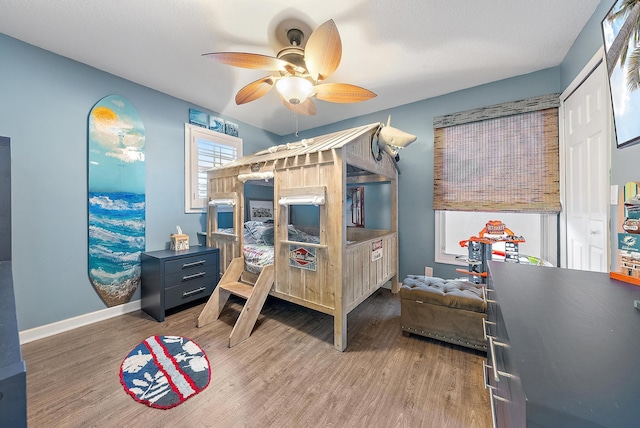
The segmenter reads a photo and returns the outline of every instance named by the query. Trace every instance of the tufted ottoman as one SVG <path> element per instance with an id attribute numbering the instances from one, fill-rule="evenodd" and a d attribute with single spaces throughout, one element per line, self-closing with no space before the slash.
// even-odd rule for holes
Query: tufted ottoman
<path id="1" fill-rule="evenodd" d="M 461 280 L 445 280 L 441 278 L 412 275 L 408 275 L 400 289 L 401 305 L 401 322 L 403 334 L 408 337 L 412 333 L 467 347 L 486 351 L 486 344 L 483 332 L 483 319 L 486 319 L 486 303 L 483 291 L 484 284 L 476 284 Z"/>

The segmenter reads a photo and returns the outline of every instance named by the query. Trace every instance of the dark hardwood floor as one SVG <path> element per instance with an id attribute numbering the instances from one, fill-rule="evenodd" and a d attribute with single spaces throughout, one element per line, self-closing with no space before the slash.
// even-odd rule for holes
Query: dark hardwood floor
<path id="1" fill-rule="evenodd" d="M 482 361 L 486 358 L 483 353 L 415 336 L 403 337 L 400 328 L 400 298 L 386 289 L 381 289 L 348 315 L 348 347 L 342 354 L 333 348 L 333 318 L 269 296 L 251 338 L 232 348 L 227 347 L 229 334 L 241 307 L 238 300 L 230 300 L 218 321 L 199 329 L 195 323 L 205 303 L 169 315 L 162 324 L 141 312 L 134 312 L 23 345 L 23 356 L 27 365 L 28 419 L 30 427 L 425 427 L 491 427 L 488 393 L 483 389 Z M 167 410 L 154 409 L 138 403 L 125 393 L 119 381 L 119 365 L 132 348 L 146 338 L 154 335 L 179 335 L 189 337 L 205 349 L 211 365 L 211 382 L 206 389 L 177 407 Z"/>

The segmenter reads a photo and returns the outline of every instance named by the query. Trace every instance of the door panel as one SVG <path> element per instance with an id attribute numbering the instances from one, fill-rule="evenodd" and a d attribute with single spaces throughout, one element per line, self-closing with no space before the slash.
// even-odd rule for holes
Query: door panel
<path id="1" fill-rule="evenodd" d="M 567 237 L 567 268 L 608 272 L 609 239 L 608 234 L 609 196 L 609 125 L 610 107 L 605 66 L 601 62 L 583 83 L 564 102 L 565 122 L 565 143 L 566 177 L 564 203 Z"/>

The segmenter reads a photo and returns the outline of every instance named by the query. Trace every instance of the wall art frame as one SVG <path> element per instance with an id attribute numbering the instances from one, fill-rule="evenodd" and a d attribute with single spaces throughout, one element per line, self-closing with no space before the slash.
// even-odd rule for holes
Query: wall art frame
<path id="1" fill-rule="evenodd" d="M 247 211 L 248 209 L 247 218 L 251 221 L 259 221 L 264 222 L 269 221 L 273 221 L 274 217 L 274 205 L 273 200 L 269 200 L 249 199 L 247 206 Z"/>
<path id="2" fill-rule="evenodd" d="M 346 189 L 347 195 L 345 208 L 346 210 L 346 217 L 347 227 L 358 227 L 365 228 L 364 191 L 364 186 L 351 186 Z"/>
<path id="3" fill-rule="evenodd" d="M 635 42 L 640 36 L 640 28 L 635 25 L 640 17 L 640 9 L 629 2 L 622 0 L 618 0 L 613 5 L 601 23 L 602 34 L 604 43 L 605 55 L 613 114 L 617 149 L 640 143 L 640 123 L 637 119 L 640 115 L 640 44 Z"/>

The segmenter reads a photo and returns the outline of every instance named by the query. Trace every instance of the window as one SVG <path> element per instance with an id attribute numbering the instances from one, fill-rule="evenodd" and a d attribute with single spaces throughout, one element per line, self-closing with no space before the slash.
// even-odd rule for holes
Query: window
<path id="1" fill-rule="evenodd" d="M 288 212 L 288 221 L 289 225 L 288 236 L 288 240 L 292 241 L 320 243 L 319 239 L 320 231 L 320 206 L 308 205 L 290 205 Z M 319 238 L 317 239 L 313 239 L 306 235 L 309 235 Z"/>
<path id="2" fill-rule="evenodd" d="M 207 171 L 212 168 L 226 163 L 242 156 L 242 139 L 185 123 L 185 213 L 200 213 L 205 211 L 207 200 Z"/>
<path id="3" fill-rule="evenodd" d="M 544 96 L 434 118 L 434 210 L 558 213 L 560 209 L 559 186 L 559 155 L 558 94 Z"/>
<path id="4" fill-rule="evenodd" d="M 279 213 L 285 216 L 286 222 L 288 226 L 288 240 L 298 242 L 304 242 L 316 245 L 321 245 L 321 236 L 322 225 L 326 220 L 326 211 L 320 208 L 325 205 L 326 197 L 326 186 L 319 186 L 317 187 L 291 188 L 281 188 L 278 204 Z"/>
<path id="5" fill-rule="evenodd" d="M 557 93 L 438 117 L 434 118 L 434 198 L 436 241 L 435 262 L 465 265 L 454 259 L 456 255 L 467 256 L 468 250 L 460 246 L 460 242 L 478 234 L 489 220 L 500 220 L 517 235 L 525 238 L 526 242 L 519 245 L 519 253 L 538 257 L 557 265 L 557 213 L 560 208 L 559 190 L 558 111 L 559 99 Z M 494 250 L 500 250 L 499 243 Z"/>
<path id="6" fill-rule="evenodd" d="M 557 215 L 553 214 L 548 215 L 533 213 L 512 213 L 448 211 L 435 211 L 435 261 L 439 263 L 466 265 L 466 263 L 455 260 L 456 255 L 468 256 L 468 249 L 460 246 L 460 241 L 466 240 L 473 236 L 477 236 L 489 220 L 501 220 L 515 235 L 525 237 L 525 242 L 519 244 L 519 254 L 537 257 L 557 265 Z M 505 244 L 495 244 L 492 248 L 496 250 L 505 250 L 499 246 Z"/>

